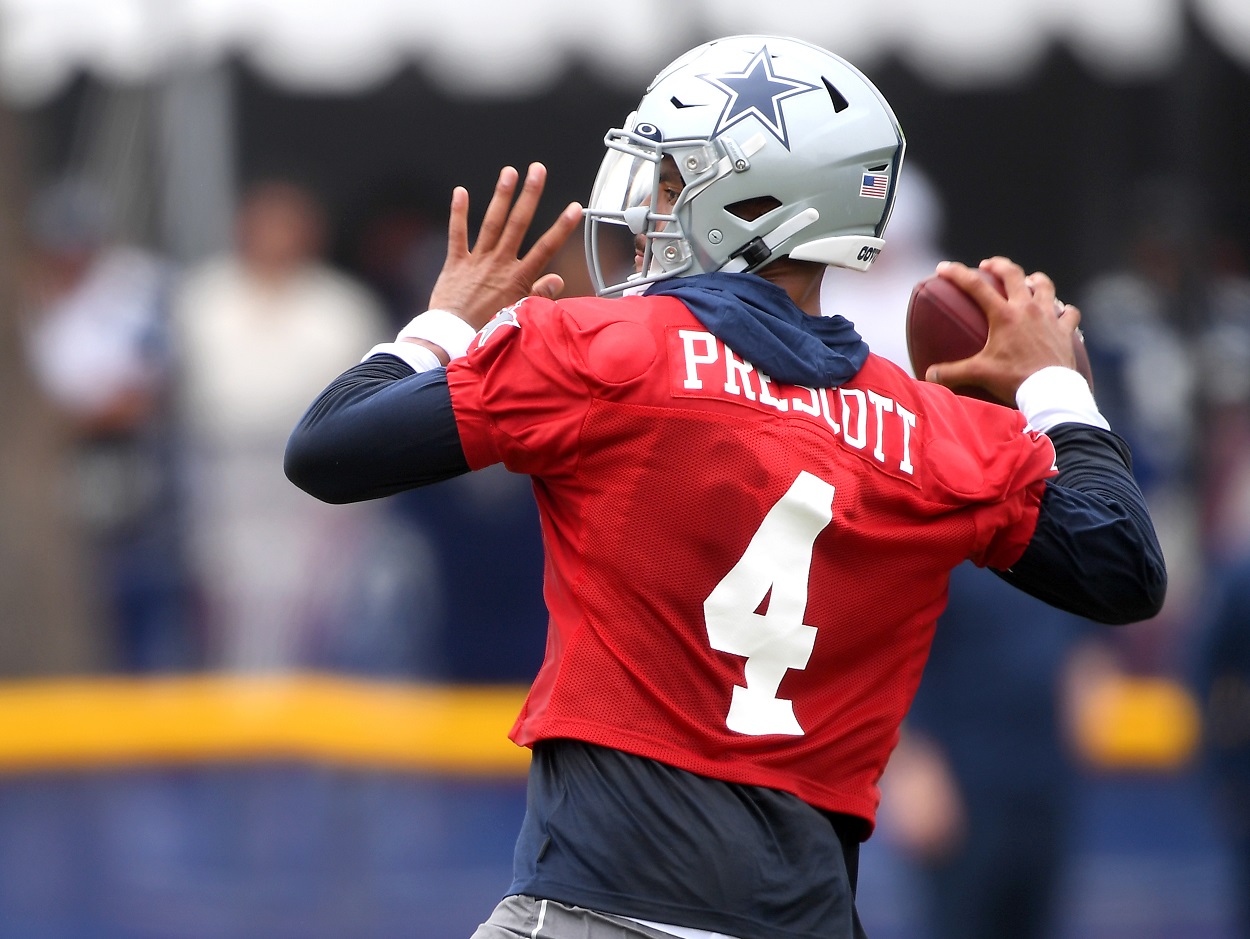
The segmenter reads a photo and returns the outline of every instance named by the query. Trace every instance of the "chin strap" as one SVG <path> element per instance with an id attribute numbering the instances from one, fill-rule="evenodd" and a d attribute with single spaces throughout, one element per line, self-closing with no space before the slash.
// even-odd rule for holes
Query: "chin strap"
<path id="1" fill-rule="evenodd" d="M 728 261 L 718 270 L 729 273 L 742 273 L 758 267 L 770 258 L 777 247 L 795 234 L 813 224 L 820 218 L 819 213 L 815 208 L 809 207 L 786 221 L 764 236 L 756 237 L 733 253 Z"/>

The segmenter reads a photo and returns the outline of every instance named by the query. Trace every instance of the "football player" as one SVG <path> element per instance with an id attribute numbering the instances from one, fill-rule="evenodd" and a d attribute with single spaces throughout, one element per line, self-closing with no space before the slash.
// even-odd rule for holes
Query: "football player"
<path id="1" fill-rule="evenodd" d="M 547 552 L 544 589 L 551 620 L 545 658 L 510 737 L 532 751 L 527 811 L 516 846 L 512 887 L 476 936 L 812 938 L 864 936 L 854 904 L 860 844 L 873 830 L 880 778 L 920 676 L 952 567 L 970 558 L 1037 596 L 1096 620 L 1116 624 L 1154 616 L 1165 594 L 1165 565 L 1123 442 L 1110 431 L 1071 356 L 1078 310 L 1054 316 L 1054 284 L 1000 257 L 986 263 L 1008 286 L 1004 300 L 963 264 L 946 265 L 944 275 L 975 293 L 993 323 L 989 348 L 942 375 L 992 387 L 1019 410 L 957 396 L 872 355 L 848 319 L 818 315 L 819 282 L 827 265 L 867 270 L 883 246 L 905 143 L 890 105 L 857 69 L 829 52 L 786 37 L 740 36 L 705 44 L 684 55 L 657 76 L 629 120 L 606 135 L 607 152 L 585 213 L 588 262 L 600 296 L 557 301 L 559 278 L 541 272 L 581 219 L 573 204 L 521 255 L 546 174 L 502 172 L 471 250 L 464 189 L 452 195 L 448 256 L 425 313 L 325 389 L 291 435 L 285 469 L 294 483 L 329 502 L 375 498 L 497 463 L 532 477 Z M 634 271 L 609 271 L 613 235 L 636 247 Z"/>

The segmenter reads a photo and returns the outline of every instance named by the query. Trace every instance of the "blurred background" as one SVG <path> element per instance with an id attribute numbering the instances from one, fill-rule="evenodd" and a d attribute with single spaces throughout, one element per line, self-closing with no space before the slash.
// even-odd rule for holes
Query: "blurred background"
<path id="1" fill-rule="evenodd" d="M 0 937 L 467 937 L 507 887 L 527 759 L 505 736 L 544 648 L 540 545 L 526 480 L 492 471 L 366 506 L 321 506 L 285 482 L 280 453 L 297 416 L 332 377 L 422 309 L 445 249 L 445 213 L 453 185 L 467 185 L 479 210 L 501 165 L 545 161 L 552 179 L 540 216 L 588 196 L 609 126 L 619 125 L 659 67 L 706 38 L 745 32 L 794 34 L 852 59 L 883 90 L 908 134 L 908 158 L 886 250 L 870 274 L 829 276 L 825 304 L 857 321 L 876 349 L 896 357 L 906 294 L 940 256 L 972 262 L 1000 252 L 1054 276 L 1062 297 L 1082 307 L 1100 407 L 1130 443 L 1163 540 L 1172 578 L 1167 608 L 1154 621 L 1109 631 L 1003 597 L 986 573 L 960 570 L 916 707 L 886 778 L 881 828 L 864 851 L 860 911 L 874 939 L 956 936 L 1219 939 L 1250 936 L 1250 140 L 1250 5 L 1241 0 L 953 0 L 866 6 L 842 2 L 589 4 L 564 0 L 430 4 L 397 0 L 0 0 Z M 573 294 L 590 292 L 578 243 L 557 260 Z"/>

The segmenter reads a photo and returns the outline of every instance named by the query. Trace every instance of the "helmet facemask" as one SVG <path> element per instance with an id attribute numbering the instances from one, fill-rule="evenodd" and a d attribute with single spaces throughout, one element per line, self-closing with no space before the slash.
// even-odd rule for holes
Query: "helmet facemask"
<path id="1" fill-rule="evenodd" d="M 586 251 L 591 274 L 600 296 L 634 292 L 655 282 L 692 272 L 693 254 L 681 220 L 690 201 L 709 183 L 728 171 L 719 155 L 717 146 L 705 140 L 663 142 L 655 126 L 643 123 L 633 126 L 633 114 L 626 127 L 610 130 L 604 139 L 608 150 L 596 180 L 586 212 Z M 611 269 L 623 267 L 622 256 L 633 260 L 635 270 L 622 279 L 610 276 Z"/>

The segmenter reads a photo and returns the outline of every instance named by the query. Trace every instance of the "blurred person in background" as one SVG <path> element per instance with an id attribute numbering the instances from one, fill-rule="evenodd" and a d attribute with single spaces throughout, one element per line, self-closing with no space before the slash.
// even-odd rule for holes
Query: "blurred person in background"
<path id="1" fill-rule="evenodd" d="M 988 572 L 965 564 L 952 572 L 948 605 L 939 620 L 922 680 L 898 746 L 882 779 L 888 816 L 883 822 L 885 833 L 920 873 L 932 939 L 1039 939 L 1056 936 L 1066 869 L 1069 863 L 1079 781 L 1070 729 L 1083 692 L 1109 666 L 1109 655 L 1092 635 L 1093 625 L 1022 594 Z"/>
<path id="2" fill-rule="evenodd" d="M 1193 195 L 1182 183 L 1166 179 L 1141 180 L 1119 263 L 1095 276 L 1082 290 L 1083 328 L 1097 381 L 1100 405 L 1133 448 L 1136 473 L 1145 492 L 1192 486 L 1196 433 L 1194 418 L 1198 377 L 1190 341 L 1201 325 L 1204 294 L 1195 269 Z"/>
<path id="3" fill-rule="evenodd" d="M 1205 314 L 1197 345 L 1201 425 L 1205 430 L 1195 458 L 1199 461 L 1202 502 L 1202 535 L 1206 555 L 1220 565 L 1250 552 L 1250 206 L 1228 206 L 1214 224 L 1204 252 L 1207 274 L 1203 287 Z"/>
<path id="4" fill-rule="evenodd" d="M 935 939 L 1040 939 L 1052 933 L 1063 872 L 1069 854 L 1067 828 L 1074 809 L 1076 777 L 1066 730 L 1069 713 L 1068 677 L 1101 660 L 1090 639 L 1089 655 L 1078 654 L 1078 644 L 1091 625 L 1014 589 L 989 572 L 966 563 L 952 571 L 947 607 L 939 618 L 929 657 L 899 744 L 885 771 L 882 829 L 924 884 L 925 919 Z M 822 283 L 821 310 L 848 316 L 873 350 L 911 373 L 905 333 L 906 312 L 914 284 L 931 274 L 943 255 L 941 244 L 944 209 L 941 195 L 921 168 L 910 163 L 900 181 L 887 244 L 873 269 L 860 274 L 830 267 Z"/>
<path id="5" fill-rule="evenodd" d="M 1213 228 L 1208 250 L 1207 317 L 1199 344 L 1206 447 L 1199 455 L 1203 462 L 1204 542 L 1208 561 L 1201 608 L 1195 632 L 1195 692 L 1204 717 L 1203 764 L 1214 793 L 1215 814 L 1232 859 L 1232 891 L 1240 937 L 1250 939 L 1250 251 L 1250 213 L 1245 206 L 1229 206 Z"/>
<path id="6" fill-rule="evenodd" d="M 527 478 L 498 467 L 450 480 L 436 489 L 417 489 L 399 493 L 379 505 L 414 544 L 406 553 L 413 574 L 424 584 L 421 601 L 407 606 L 411 630 L 422 637 L 420 657 L 412 658 L 404 673 L 420 679 L 484 683 L 522 682 L 528 679 L 539 666 L 548 617 L 541 596 L 541 537 Z M 374 200 L 353 238 L 352 267 L 383 303 L 395 331 L 424 307 L 447 253 L 446 225 L 437 215 L 443 205 L 431 206 L 423 186 L 388 186 Z M 569 244 L 565 263 L 554 262 L 573 291 L 593 292 L 579 245 Z M 492 590 L 481 590 L 480 570 L 491 570 Z"/>
<path id="7" fill-rule="evenodd" d="M 191 271 L 178 289 L 175 316 L 194 566 L 202 607 L 210 666 L 247 670 L 340 665 L 365 668 L 409 661 L 408 638 L 393 620 L 407 585 L 420 584 L 420 552 L 374 506 L 328 507 L 292 489 L 282 476 L 282 455 L 289 430 L 316 391 L 388 331 L 383 311 L 365 287 L 322 262 L 326 221 L 311 193 L 287 181 L 266 181 L 246 191 L 237 214 L 235 252 Z"/>
<path id="8" fill-rule="evenodd" d="M 193 661 L 174 472 L 169 403 L 168 291 L 172 274 L 156 255 L 113 238 L 114 209 L 103 189 L 81 178 L 65 177 L 47 186 L 33 200 L 29 229 L 32 250 L 23 287 L 27 354 L 39 385 L 70 424 L 74 442 L 74 498 L 94 562 L 96 587 L 119 667 L 132 670 L 184 667 Z"/>
<path id="9" fill-rule="evenodd" d="M 890 221 L 890 240 L 870 271 L 861 273 L 833 267 L 828 268 L 821 285 L 820 306 L 825 315 L 840 314 L 852 320 L 873 351 L 911 372 L 905 329 L 907 308 L 912 290 L 919 281 L 933 274 L 936 264 L 945 257 L 939 249 L 945 213 L 941 198 L 925 169 L 909 162 L 906 173 L 900 176 L 894 211 Z"/>
<path id="10" fill-rule="evenodd" d="M 1250 550 L 1214 570 L 1209 583 L 1209 604 L 1201 620 L 1197 646 L 1196 693 L 1204 718 L 1204 764 L 1213 790 L 1218 827 L 1226 840 L 1232 864 L 1231 894 L 1236 905 L 1238 936 L 1250 939 Z"/>
<path id="11" fill-rule="evenodd" d="M 529 478 L 498 465 L 448 480 L 438 487 L 422 487 L 398 494 L 391 500 L 401 516 L 427 532 L 438 564 L 436 650 L 425 670 L 437 669 L 433 677 L 460 681 L 494 683 L 528 683 L 541 664 L 548 620 L 541 587 L 543 573 L 542 538 Z M 552 259 L 550 270 L 564 281 L 563 297 L 594 296 L 582 240 L 573 236 Z M 432 275 L 436 278 L 446 254 L 446 232 L 442 225 L 439 262 Z M 490 570 L 491 590 L 481 589 L 481 570 Z M 435 281 L 430 278 L 419 295 L 427 299 Z M 407 319 L 420 310 L 409 310 Z"/>
<path id="12" fill-rule="evenodd" d="M 1199 338 L 1208 319 L 1208 276 L 1202 257 L 1198 198 L 1189 181 L 1170 177 L 1140 179 L 1131 192 L 1120 258 L 1085 284 L 1077 301 L 1084 314 L 1082 324 L 1096 381 L 1099 405 L 1134 451 L 1133 471 L 1148 501 L 1170 570 L 1167 604 L 1159 616 L 1116 640 L 1118 655 L 1126 670 L 1155 674 L 1174 673 L 1183 656 L 1202 577 L 1200 455 L 1210 436 L 1201 420 L 1203 369 L 1198 354 Z"/>
<path id="13" fill-rule="evenodd" d="M 359 219 L 351 225 L 346 254 L 348 269 L 365 284 L 380 301 L 391 326 L 397 331 L 424 305 L 442 264 L 446 249 L 446 231 L 438 215 L 443 200 L 441 190 L 437 198 L 426 192 L 427 186 L 390 184 L 381 187 L 368 199 Z"/>

